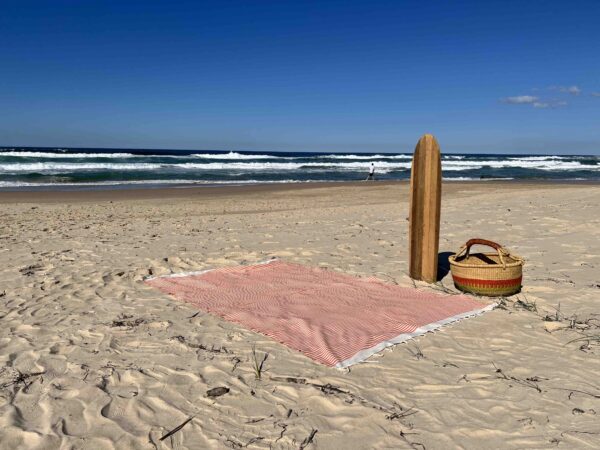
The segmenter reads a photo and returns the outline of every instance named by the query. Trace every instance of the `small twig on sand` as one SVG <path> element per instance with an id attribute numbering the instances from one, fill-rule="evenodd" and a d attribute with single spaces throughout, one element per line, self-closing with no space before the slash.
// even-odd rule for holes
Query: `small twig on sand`
<path id="1" fill-rule="evenodd" d="M 133 328 L 138 326 L 146 322 L 146 319 L 142 318 L 138 318 L 133 320 L 129 320 L 133 317 L 132 316 L 126 315 L 122 315 L 112 322 L 111 327 L 126 327 Z"/>
<path id="2" fill-rule="evenodd" d="M 244 446 L 242 443 L 235 440 L 233 439 L 235 438 L 226 438 L 228 439 L 224 442 L 229 445 L 226 446 L 234 449 L 238 448 L 242 448 Z"/>
<path id="3" fill-rule="evenodd" d="M 600 335 L 586 335 L 579 338 L 577 338 L 567 342 L 565 345 L 575 342 L 587 340 L 588 341 L 600 341 Z"/>
<path id="4" fill-rule="evenodd" d="M 568 397 L 571 400 L 571 396 L 575 393 L 577 393 L 590 396 L 594 398 L 600 398 L 600 394 L 594 394 L 594 393 L 576 389 L 560 388 L 550 388 L 556 390 L 569 391 L 570 393 Z"/>
<path id="5" fill-rule="evenodd" d="M 233 372 L 235 371 L 238 366 L 242 361 L 239 357 L 234 357 L 230 360 L 233 362 L 233 366 L 231 370 Z"/>
<path id="6" fill-rule="evenodd" d="M 496 370 L 495 371 L 498 378 L 514 382 L 524 386 L 532 388 L 536 390 L 540 393 L 542 393 L 542 390 L 537 383 L 543 379 L 535 376 L 524 379 L 521 379 L 507 374 L 503 372 L 503 370 L 499 368 L 492 361 L 492 364 Z"/>
<path id="7" fill-rule="evenodd" d="M 14 385 L 18 385 L 22 383 L 26 384 L 26 380 L 27 380 L 32 377 L 40 376 L 46 373 L 45 371 L 37 372 L 33 372 L 28 374 L 17 371 L 18 373 L 17 377 L 16 377 L 11 381 L 0 384 L 0 389 L 1 389 Z"/>
<path id="8" fill-rule="evenodd" d="M 498 297 L 498 302 L 496 308 L 499 309 L 508 311 L 508 306 L 507 301 L 505 297 Z"/>
<path id="9" fill-rule="evenodd" d="M 569 430 L 562 432 L 560 435 L 564 437 L 565 434 L 580 434 L 599 435 L 600 433 L 600 432 L 585 431 L 573 430 Z"/>
<path id="10" fill-rule="evenodd" d="M 184 336 L 179 335 L 171 337 L 171 339 L 176 340 L 185 345 L 191 348 L 198 349 L 208 352 L 213 353 L 218 353 L 231 354 L 232 352 L 223 346 L 219 347 L 215 347 L 213 343 L 210 348 L 203 344 L 199 344 L 188 342 Z"/>
<path id="11" fill-rule="evenodd" d="M 306 385 L 318 389 L 326 395 L 333 395 L 341 397 L 345 396 L 344 401 L 349 404 L 356 402 L 369 407 L 383 412 L 387 414 L 386 418 L 389 420 L 400 419 L 418 413 L 413 408 L 405 409 L 398 405 L 393 407 L 387 407 L 368 400 L 361 396 L 328 383 L 324 384 L 313 383 L 308 381 L 304 378 L 292 377 L 284 377 L 272 376 L 270 380 L 275 381 Z"/>
<path id="12" fill-rule="evenodd" d="M 419 346 L 415 344 L 414 349 L 414 351 L 412 348 L 408 347 L 408 349 L 412 356 L 416 358 L 417 359 L 425 359 L 425 357 L 422 351 Z"/>
<path id="13" fill-rule="evenodd" d="M 312 443 L 314 437 L 318 431 L 317 429 L 312 429 L 311 433 L 308 435 L 300 445 L 298 450 L 302 450 Z"/>
<path id="14" fill-rule="evenodd" d="M 401 419 L 402 419 L 415 414 L 419 412 L 411 408 L 407 410 L 402 412 L 395 412 L 386 416 L 386 419 L 390 420 Z M 413 433 L 411 434 L 415 434 L 417 433 Z"/>
<path id="15" fill-rule="evenodd" d="M 162 441 L 166 439 L 174 434 L 180 430 L 192 420 L 195 416 L 192 416 L 188 418 L 188 419 L 178 426 L 174 428 L 159 439 Z"/>
<path id="16" fill-rule="evenodd" d="M 284 423 L 277 423 L 276 425 L 280 427 L 282 429 L 278 438 L 274 441 L 275 443 L 282 439 L 283 437 L 283 436 L 287 430 L 288 425 Z"/>
<path id="17" fill-rule="evenodd" d="M 525 310 L 533 312 L 537 312 L 537 306 L 535 301 L 529 301 L 525 295 L 522 295 L 523 299 L 519 299 L 514 303 L 515 307 L 520 307 Z"/>
<path id="18" fill-rule="evenodd" d="M 459 293 L 450 289 L 444 285 L 442 281 L 438 281 L 440 282 L 437 282 L 433 285 L 428 286 L 431 290 L 438 291 L 446 294 L 453 295 L 458 295 Z M 436 287 L 432 286 L 437 286 L 437 289 Z"/>
<path id="19" fill-rule="evenodd" d="M 423 450 L 427 450 L 424 444 L 418 442 L 414 442 L 410 441 L 407 437 L 407 435 L 412 434 L 418 434 L 416 433 L 405 433 L 402 431 L 400 431 L 400 436 L 406 444 L 407 443 L 412 449 L 416 449 L 419 448 Z"/>
<path id="20" fill-rule="evenodd" d="M 397 285 L 399 284 L 395 278 L 388 274 L 383 272 L 374 272 L 378 275 L 384 278 L 386 278 L 386 281 L 389 283 Z"/>
<path id="21" fill-rule="evenodd" d="M 245 445 L 245 447 L 251 446 L 250 445 L 265 439 L 263 436 L 257 436 L 255 437 L 250 439 Z"/>

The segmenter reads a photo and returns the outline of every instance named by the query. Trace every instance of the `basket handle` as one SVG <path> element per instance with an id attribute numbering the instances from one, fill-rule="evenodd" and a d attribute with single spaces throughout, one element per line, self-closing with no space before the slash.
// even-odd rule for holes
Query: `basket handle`
<path id="1" fill-rule="evenodd" d="M 470 250 L 473 245 L 483 245 L 488 246 L 494 248 L 497 252 L 501 263 L 504 270 L 506 267 L 506 263 L 504 259 L 504 255 L 508 256 L 509 254 L 501 245 L 492 241 L 484 239 L 478 238 L 472 238 L 457 252 L 456 256 L 460 256 L 464 252 L 466 257 L 468 257 Z"/>

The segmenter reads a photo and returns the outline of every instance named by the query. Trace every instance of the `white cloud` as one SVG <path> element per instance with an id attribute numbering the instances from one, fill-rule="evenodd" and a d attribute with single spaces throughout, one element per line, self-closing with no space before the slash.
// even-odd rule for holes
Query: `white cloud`
<path id="1" fill-rule="evenodd" d="M 568 104 L 566 101 L 552 100 L 543 100 L 535 96 L 525 95 L 519 96 L 514 96 L 503 98 L 502 102 L 510 104 L 530 105 L 534 108 L 540 109 L 553 108 L 551 109 L 562 107 Z"/>
<path id="2" fill-rule="evenodd" d="M 511 96 L 500 99 L 504 103 L 522 105 L 531 105 L 531 107 L 538 109 L 553 109 L 563 107 L 568 105 L 568 102 L 559 98 L 544 98 L 544 96 L 526 95 L 520 95 L 516 96 Z M 577 96 L 583 92 L 578 86 L 573 85 L 571 86 L 552 86 L 546 89 Z M 600 92 L 592 92 L 591 95 L 595 97 L 600 97 Z M 538 91 L 536 88 L 531 91 Z"/>
<path id="3" fill-rule="evenodd" d="M 563 92 L 568 93 L 572 95 L 578 95 L 581 93 L 581 89 L 578 86 L 574 85 L 573 86 L 565 87 L 560 87 L 560 91 Z"/>
<path id="4" fill-rule="evenodd" d="M 564 106 L 568 104 L 566 101 L 555 101 L 551 102 L 534 102 L 533 105 L 534 108 L 558 108 Z"/>
<path id="5" fill-rule="evenodd" d="M 547 90 L 557 91 L 577 96 L 581 94 L 582 90 L 579 86 L 575 85 L 571 85 L 573 86 L 550 86 Z"/>
<path id="6" fill-rule="evenodd" d="M 537 102 L 538 101 L 538 97 L 527 95 L 520 95 L 522 96 L 517 96 L 507 97 L 503 99 L 503 102 L 511 104 L 533 104 Z"/>

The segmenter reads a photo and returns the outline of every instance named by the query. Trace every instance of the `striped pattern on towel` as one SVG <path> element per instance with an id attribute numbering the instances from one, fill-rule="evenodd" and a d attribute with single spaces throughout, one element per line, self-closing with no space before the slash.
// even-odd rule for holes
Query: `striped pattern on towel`
<path id="1" fill-rule="evenodd" d="M 147 279 L 146 283 L 205 311 L 270 337 L 291 348 L 298 350 L 319 363 L 340 368 L 346 367 L 363 360 L 386 347 L 425 333 L 446 324 L 494 308 L 465 295 L 442 295 L 426 291 L 388 284 L 376 278 L 359 278 L 333 271 L 274 260 L 268 263 L 246 266 L 226 267 L 208 271 Z"/>

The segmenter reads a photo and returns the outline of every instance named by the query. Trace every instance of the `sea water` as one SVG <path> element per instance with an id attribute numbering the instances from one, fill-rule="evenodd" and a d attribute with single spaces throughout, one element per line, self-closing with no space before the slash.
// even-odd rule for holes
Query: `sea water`
<path id="1" fill-rule="evenodd" d="M 371 163 L 375 164 L 375 175 L 377 180 L 404 180 L 409 179 L 412 153 L 307 153 L 265 152 L 120 149 L 30 148 L 0 148 L 0 189 L 49 189 L 65 187 L 150 186 L 199 184 L 203 185 L 340 181 L 358 181 L 366 178 Z M 487 154 L 443 154 L 441 160 L 444 180 L 581 180 L 600 181 L 600 156 L 513 155 Z"/>

